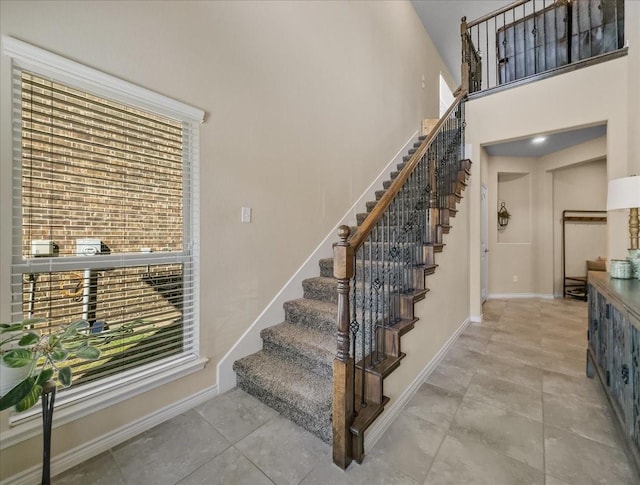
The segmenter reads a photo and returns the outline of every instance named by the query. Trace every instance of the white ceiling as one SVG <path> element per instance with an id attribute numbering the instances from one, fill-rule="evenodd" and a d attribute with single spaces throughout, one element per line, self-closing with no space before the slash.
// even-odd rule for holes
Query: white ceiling
<path id="1" fill-rule="evenodd" d="M 513 2 L 502 0 L 412 0 L 413 6 L 449 70 L 457 85 L 460 83 L 461 48 L 460 43 L 460 24 L 462 16 L 466 16 L 468 21 L 472 21 Z M 454 91 L 457 86 L 453 86 Z"/>
<path id="2" fill-rule="evenodd" d="M 485 146 L 487 153 L 491 156 L 520 157 L 540 157 L 606 135 L 606 125 L 599 125 L 589 127 L 548 134 L 544 134 L 545 140 L 539 144 L 532 141 L 533 137 L 490 145 Z"/>

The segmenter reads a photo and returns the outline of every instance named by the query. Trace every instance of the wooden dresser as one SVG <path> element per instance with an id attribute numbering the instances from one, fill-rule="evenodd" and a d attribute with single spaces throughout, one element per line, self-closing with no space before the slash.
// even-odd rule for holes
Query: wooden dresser
<path id="1" fill-rule="evenodd" d="M 630 457 L 635 463 L 636 468 L 640 474 L 640 279 L 626 280 L 610 278 L 607 272 L 588 272 L 588 291 L 589 313 L 587 363 L 587 375 L 591 377 L 598 374 L 624 437 Z"/>

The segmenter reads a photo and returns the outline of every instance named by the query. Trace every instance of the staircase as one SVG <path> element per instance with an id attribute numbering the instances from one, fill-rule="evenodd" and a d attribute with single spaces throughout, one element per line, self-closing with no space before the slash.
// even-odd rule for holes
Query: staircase
<path id="1" fill-rule="evenodd" d="M 336 354 L 338 307 L 338 281 L 334 276 L 333 258 L 320 260 L 319 276 L 303 281 L 304 298 L 285 302 L 285 321 L 262 331 L 263 349 L 234 363 L 238 386 L 328 443 L 332 442 L 333 365 Z M 429 224 L 419 272 L 422 277 L 422 289 L 418 283 L 412 294 L 412 303 L 424 297 L 428 290 L 424 286 L 424 277 L 436 271 L 435 254 L 444 250 L 443 235 L 448 234 L 470 172 L 471 161 L 463 160 L 456 163 L 457 168 L 447 175 L 447 179 L 437 182 L 448 186 L 437 199 L 436 206 L 430 203 L 422 212 Z M 393 358 L 385 360 L 374 372 L 380 380 L 378 402 L 359 414 L 359 419 L 351 427 L 351 432 L 356 438 L 360 462 L 363 455 L 363 432 L 382 411 L 388 399 L 382 395 L 382 380 L 396 368 L 404 356 L 400 351 L 400 338 L 412 329 L 417 319 L 405 318 L 384 330 L 389 354 Z M 363 223 L 426 137 L 422 136 L 406 156 L 380 191 L 376 191 L 376 200 L 366 203 L 368 213 L 356 214 L 359 227 Z M 355 296 L 367 290 L 371 282 L 364 281 L 354 291 Z M 366 252 L 368 246 L 385 245 L 384 239 L 379 242 L 374 239 L 364 243 Z M 375 265 L 375 262 L 356 262 L 354 266 Z M 354 360 L 361 360 L 362 355 L 355 351 Z M 356 414 L 367 406 L 356 406 Z M 352 236 L 358 228 L 354 227 L 350 229 Z M 409 313 L 413 316 L 412 304 Z M 362 378 L 356 387 L 362 385 Z"/>

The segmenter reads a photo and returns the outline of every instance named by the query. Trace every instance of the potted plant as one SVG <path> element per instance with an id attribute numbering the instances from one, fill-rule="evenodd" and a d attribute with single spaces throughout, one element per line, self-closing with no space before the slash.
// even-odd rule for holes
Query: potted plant
<path id="1" fill-rule="evenodd" d="M 13 407 L 18 411 L 23 411 L 32 407 L 42 398 L 43 422 L 43 461 L 42 484 L 46 485 L 50 484 L 50 445 L 52 421 L 56 389 L 58 385 L 68 388 L 72 382 L 72 370 L 69 364 L 70 359 L 91 360 L 99 359 L 101 353 L 100 349 L 91 344 L 90 325 L 85 319 L 55 328 L 47 328 L 40 331 L 32 328 L 47 319 L 35 318 L 16 323 L 0 324 L 0 365 L 10 369 L 24 369 L 23 373 L 13 387 L 0 398 L 0 411 Z"/>
<path id="2" fill-rule="evenodd" d="M 62 387 L 70 387 L 72 380 L 72 369 L 67 363 L 71 359 L 94 360 L 100 358 L 101 350 L 90 344 L 91 337 L 88 333 L 89 323 L 85 320 L 79 320 L 69 325 L 43 331 L 38 331 L 30 327 L 47 320 L 38 318 L 11 324 L 0 324 L 0 353 L 3 365 L 10 368 L 27 368 L 26 375 L 12 389 L 0 398 L 0 411 L 14 406 L 17 411 L 24 411 L 34 406 L 38 401 L 46 382 L 51 381 Z"/>

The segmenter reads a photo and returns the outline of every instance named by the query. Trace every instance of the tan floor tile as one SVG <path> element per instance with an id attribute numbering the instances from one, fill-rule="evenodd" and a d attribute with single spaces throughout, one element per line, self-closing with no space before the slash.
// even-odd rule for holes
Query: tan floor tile
<path id="1" fill-rule="evenodd" d="M 446 432 L 462 400 L 463 394 L 447 390 L 425 382 L 405 406 L 405 411 L 410 414 L 425 420 Z"/>
<path id="2" fill-rule="evenodd" d="M 545 464 L 547 473 L 562 480 L 571 485 L 609 484 L 622 485 L 637 485 L 638 479 L 631 468 L 624 451 L 579 436 L 552 426 L 545 425 Z"/>
<path id="3" fill-rule="evenodd" d="M 403 411 L 397 418 L 374 447 L 368 454 L 373 457 L 389 461 L 395 469 L 407 475 L 419 483 L 423 482 L 445 435 L 445 430 L 413 415 Z"/>
<path id="4" fill-rule="evenodd" d="M 544 485 L 544 476 L 542 472 L 520 462 L 495 451 L 489 447 L 469 438 L 447 435 L 423 485 L 459 485 L 463 484 L 486 485 L 514 485 L 519 484 Z"/>
<path id="5" fill-rule="evenodd" d="M 544 471 L 543 450 L 543 427 L 542 422 L 530 419 L 515 413 L 471 399 L 467 397 L 462 402 L 457 411 L 454 421 L 451 426 L 449 433 L 455 436 L 463 435 L 478 441 L 505 455 L 527 464 L 541 471 Z"/>
<path id="6" fill-rule="evenodd" d="M 540 392 L 529 387 L 520 385 L 515 383 L 494 377 L 481 374 L 476 374 L 472 379 L 467 390 L 465 398 L 474 399 L 521 415 L 535 420 L 542 421 L 542 397 Z"/>

